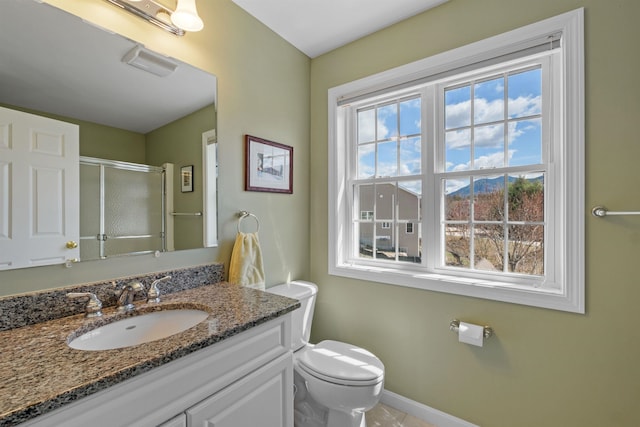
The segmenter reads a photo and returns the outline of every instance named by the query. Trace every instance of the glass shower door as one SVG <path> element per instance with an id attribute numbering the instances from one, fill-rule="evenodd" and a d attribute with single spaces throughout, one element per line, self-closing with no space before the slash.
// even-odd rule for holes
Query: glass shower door
<path id="1" fill-rule="evenodd" d="M 138 171 L 107 167 L 105 171 L 104 212 L 104 233 L 107 237 L 104 243 L 104 256 L 109 257 L 124 254 L 164 251 L 163 236 L 163 211 L 158 208 L 162 206 L 162 174 L 157 172 Z"/>
<path id="2" fill-rule="evenodd" d="M 162 168 L 144 165 L 84 157 L 81 161 L 80 173 L 81 177 L 80 191 L 81 199 L 81 259 L 86 260 L 141 253 L 149 253 L 166 250 L 165 236 L 164 181 L 164 172 Z"/>

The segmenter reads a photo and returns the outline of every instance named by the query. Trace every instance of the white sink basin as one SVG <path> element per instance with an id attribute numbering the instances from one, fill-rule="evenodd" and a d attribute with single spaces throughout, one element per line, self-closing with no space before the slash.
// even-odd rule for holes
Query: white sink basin
<path id="1" fill-rule="evenodd" d="M 143 314 L 123 319 L 97 328 L 77 337 L 67 344 L 72 348 L 82 350 L 107 350 L 132 346 L 168 337 L 186 330 L 205 320 L 209 315 L 206 311 L 191 309 L 171 309 Z"/>

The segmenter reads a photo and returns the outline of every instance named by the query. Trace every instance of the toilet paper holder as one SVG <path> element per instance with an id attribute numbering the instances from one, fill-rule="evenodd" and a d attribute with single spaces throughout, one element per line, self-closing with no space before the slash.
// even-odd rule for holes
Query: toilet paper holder
<path id="1" fill-rule="evenodd" d="M 449 329 L 457 334 L 459 331 L 460 324 L 460 320 L 455 319 L 450 322 Z M 485 339 L 489 338 L 494 335 L 494 329 L 489 326 L 483 326 L 483 336 Z"/>

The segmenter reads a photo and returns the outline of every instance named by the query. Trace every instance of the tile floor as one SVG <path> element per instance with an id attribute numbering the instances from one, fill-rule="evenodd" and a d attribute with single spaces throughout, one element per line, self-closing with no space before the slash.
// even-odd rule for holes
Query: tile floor
<path id="1" fill-rule="evenodd" d="M 434 425 L 421 420 L 413 416 L 407 414 L 389 406 L 380 403 L 365 414 L 367 427 L 438 427 Z"/>

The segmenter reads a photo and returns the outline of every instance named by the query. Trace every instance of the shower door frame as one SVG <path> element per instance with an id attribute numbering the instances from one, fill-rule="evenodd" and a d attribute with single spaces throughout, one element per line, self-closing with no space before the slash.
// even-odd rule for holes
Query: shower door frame
<path id="1" fill-rule="evenodd" d="M 99 243 L 99 259 L 106 259 L 105 242 L 109 239 L 126 239 L 147 238 L 158 237 L 152 234 L 148 235 L 139 235 L 110 237 L 106 235 L 105 231 L 105 167 L 136 172 L 157 173 L 161 173 L 161 229 L 160 233 L 161 245 L 161 252 L 167 252 L 166 231 L 166 171 L 164 167 L 160 167 L 135 163 L 97 158 L 84 156 L 80 156 L 80 165 L 93 165 L 99 167 L 99 214 L 100 218 L 99 225 L 99 231 L 95 238 Z M 133 255 L 155 253 L 154 249 L 142 251 L 127 252 L 119 254 L 111 255 L 108 258 Z M 83 240 L 83 236 L 79 237 Z"/>

